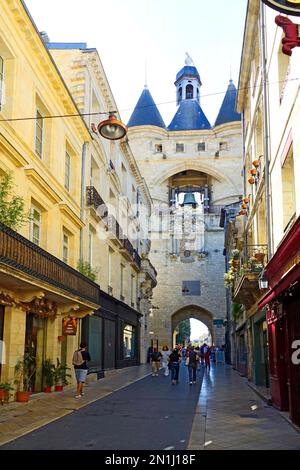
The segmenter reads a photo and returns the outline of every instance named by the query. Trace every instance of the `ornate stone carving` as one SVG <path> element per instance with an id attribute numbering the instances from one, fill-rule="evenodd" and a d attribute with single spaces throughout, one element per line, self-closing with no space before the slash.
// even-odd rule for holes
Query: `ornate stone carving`
<path id="1" fill-rule="evenodd" d="M 57 313 L 57 304 L 45 298 L 40 299 L 36 298 L 30 302 L 20 302 L 19 304 L 20 308 L 26 312 L 27 313 L 32 313 L 37 316 L 41 318 L 49 318 L 53 321 L 56 317 Z"/>

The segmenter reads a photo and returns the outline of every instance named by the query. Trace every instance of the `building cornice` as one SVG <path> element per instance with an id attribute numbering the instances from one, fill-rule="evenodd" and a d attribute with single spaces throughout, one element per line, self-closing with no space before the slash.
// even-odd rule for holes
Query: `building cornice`
<path id="1" fill-rule="evenodd" d="M 238 112 L 243 112 L 245 99 L 247 95 L 248 91 L 248 87 L 250 68 L 253 55 L 253 46 L 255 43 L 254 39 L 257 29 L 258 20 L 259 18 L 260 0 L 248 0 L 248 3 L 246 16 L 244 34 L 243 45 L 242 49 L 238 88 L 236 108 Z"/>

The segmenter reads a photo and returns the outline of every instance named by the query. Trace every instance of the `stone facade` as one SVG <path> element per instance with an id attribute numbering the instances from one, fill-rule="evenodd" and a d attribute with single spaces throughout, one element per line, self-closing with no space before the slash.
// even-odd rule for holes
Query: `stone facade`
<path id="1" fill-rule="evenodd" d="M 213 341 L 216 345 L 224 344 L 225 326 L 218 327 L 213 320 L 224 319 L 226 314 L 225 291 L 223 280 L 224 268 L 223 248 L 224 244 L 224 231 L 219 226 L 221 206 L 235 202 L 242 195 L 241 178 L 241 160 L 242 150 L 240 121 L 220 125 L 216 128 L 207 130 L 170 131 L 156 126 L 134 126 L 129 129 L 129 140 L 141 172 L 149 186 L 154 206 L 151 219 L 151 247 L 150 258 L 158 273 L 158 284 L 153 293 L 151 321 L 150 323 L 151 337 L 160 347 L 164 344 L 172 345 L 174 329 L 181 320 L 194 317 L 207 325 L 212 335 Z M 199 207 L 198 217 L 203 230 L 202 238 L 191 252 L 191 256 L 184 256 L 185 247 L 179 242 L 170 241 L 173 229 L 170 225 L 170 187 L 175 186 L 178 175 L 183 185 L 197 184 L 201 179 L 204 188 L 208 188 L 209 199 L 207 211 Z M 200 281 L 200 295 L 183 295 L 184 281 Z M 172 214 L 176 217 L 182 210 L 179 205 Z M 182 151 L 178 152 L 178 144 L 183 144 Z"/>

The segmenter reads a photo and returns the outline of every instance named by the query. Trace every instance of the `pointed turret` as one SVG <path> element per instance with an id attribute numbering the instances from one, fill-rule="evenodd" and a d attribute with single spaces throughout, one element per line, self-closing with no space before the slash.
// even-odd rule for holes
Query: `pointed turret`
<path id="1" fill-rule="evenodd" d="M 235 107 L 237 91 L 235 86 L 230 78 L 229 85 L 222 104 L 218 115 L 215 124 L 215 126 L 235 121 L 241 121 L 241 114 L 236 112 Z"/>
<path id="2" fill-rule="evenodd" d="M 127 125 L 129 127 L 137 126 L 150 125 L 159 127 L 164 128 L 166 127 L 159 111 L 154 101 L 150 92 L 147 87 L 145 87 L 140 97 L 130 118 Z"/>

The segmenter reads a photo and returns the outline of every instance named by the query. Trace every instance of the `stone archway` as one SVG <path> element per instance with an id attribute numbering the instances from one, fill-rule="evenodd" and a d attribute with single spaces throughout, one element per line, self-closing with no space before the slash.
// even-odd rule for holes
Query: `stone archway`
<path id="1" fill-rule="evenodd" d="M 213 318 L 213 314 L 207 310 L 199 306 L 195 305 L 190 305 L 179 309 L 178 311 L 174 312 L 171 318 L 172 334 L 172 341 L 173 339 L 173 334 L 176 327 L 181 321 L 188 319 L 193 318 L 200 321 L 207 326 L 212 338 L 212 343 L 214 343 L 214 337 Z"/>

